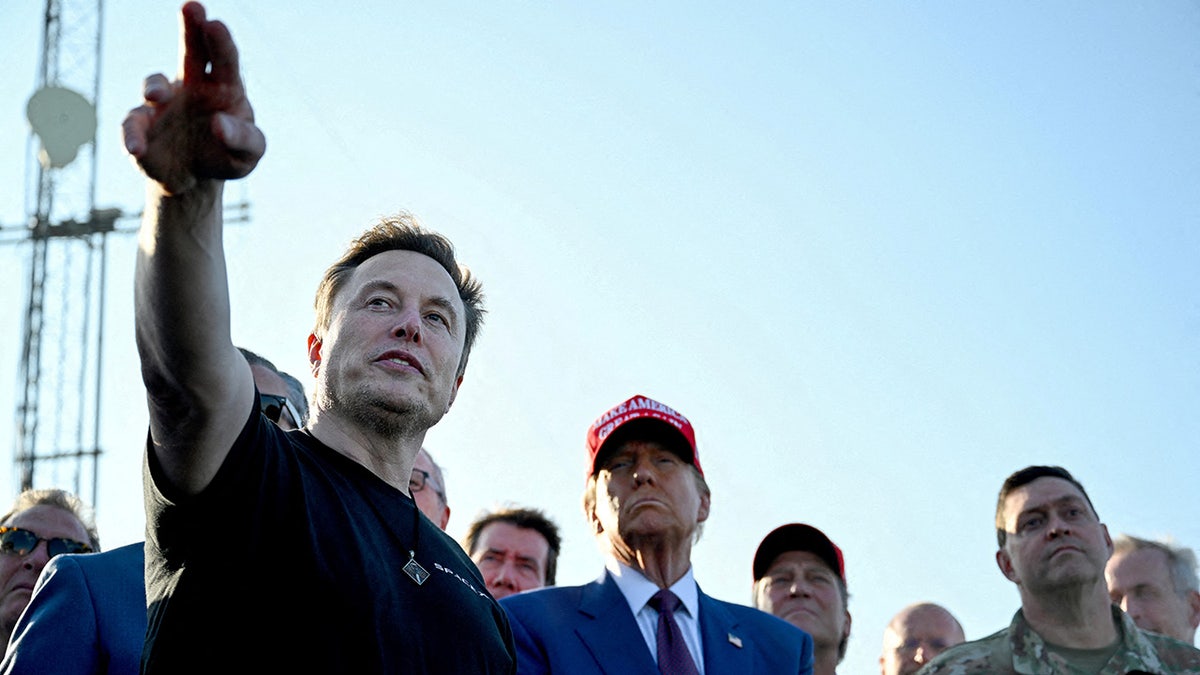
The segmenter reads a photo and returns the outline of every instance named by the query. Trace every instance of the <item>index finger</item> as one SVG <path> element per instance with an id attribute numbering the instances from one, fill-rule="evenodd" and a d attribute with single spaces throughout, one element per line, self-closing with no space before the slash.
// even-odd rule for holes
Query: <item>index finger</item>
<path id="1" fill-rule="evenodd" d="M 207 20 L 205 7 L 197 2 L 189 2 L 182 6 L 180 15 L 181 31 L 179 77 L 185 84 L 197 81 L 205 75 L 210 58 L 208 43 L 205 35 L 204 26 Z"/>

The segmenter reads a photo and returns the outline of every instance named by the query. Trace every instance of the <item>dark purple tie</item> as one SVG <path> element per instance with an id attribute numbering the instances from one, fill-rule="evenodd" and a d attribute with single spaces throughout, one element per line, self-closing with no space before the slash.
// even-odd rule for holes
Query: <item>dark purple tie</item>
<path id="1" fill-rule="evenodd" d="M 658 619 L 656 633 L 658 665 L 660 672 L 664 675 L 699 675 L 695 663 L 684 641 L 682 633 L 674 617 L 674 613 L 681 603 L 678 597 L 668 589 L 662 589 L 651 598 L 648 604 L 658 612 Z"/>

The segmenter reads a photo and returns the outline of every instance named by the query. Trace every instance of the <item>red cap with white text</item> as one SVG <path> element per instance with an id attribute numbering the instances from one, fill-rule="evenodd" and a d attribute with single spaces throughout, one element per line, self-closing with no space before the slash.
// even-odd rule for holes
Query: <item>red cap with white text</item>
<path id="1" fill-rule="evenodd" d="M 599 417 L 590 427 L 587 434 L 588 463 L 587 468 L 589 477 L 596 474 L 603 450 L 618 448 L 621 442 L 632 440 L 658 441 L 673 451 L 703 474 L 696 447 L 695 432 L 689 420 L 679 412 L 659 402 L 644 396 L 637 395 L 614 407 Z"/>

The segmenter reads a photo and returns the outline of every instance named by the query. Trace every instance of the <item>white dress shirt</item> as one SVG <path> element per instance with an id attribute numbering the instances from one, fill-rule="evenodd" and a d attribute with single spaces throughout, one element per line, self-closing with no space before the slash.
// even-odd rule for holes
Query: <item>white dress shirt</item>
<path id="1" fill-rule="evenodd" d="M 647 604 L 653 595 L 659 591 L 659 587 L 637 570 L 609 557 L 606 562 L 606 568 L 613 577 L 636 620 L 652 658 L 657 662 L 657 630 L 658 612 Z M 675 613 L 675 618 L 691 656 L 696 664 L 699 675 L 704 675 L 703 652 L 699 622 L 698 587 L 694 580 L 691 565 L 687 571 L 670 589 L 681 600 L 681 606 Z"/>

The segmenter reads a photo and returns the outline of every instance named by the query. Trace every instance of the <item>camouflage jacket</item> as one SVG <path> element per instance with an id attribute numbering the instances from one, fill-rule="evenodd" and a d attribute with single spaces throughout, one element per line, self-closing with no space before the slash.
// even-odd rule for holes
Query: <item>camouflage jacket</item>
<path id="1" fill-rule="evenodd" d="M 1009 627 L 982 639 L 960 644 L 945 651 L 919 671 L 917 675 L 959 675 L 993 673 L 1016 673 L 1024 675 L 1081 675 L 1089 673 L 1066 661 L 1062 656 L 1049 650 L 1041 636 L 1034 631 L 1025 620 L 1022 611 L 1017 610 Z M 1146 673 L 1162 675 L 1200 675 L 1200 650 L 1178 640 L 1140 630 L 1124 612 L 1113 605 L 1114 619 L 1120 623 L 1122 636 L 1119 649 L 1096 675 L 1126 675 L 1136 673 Z"/>

